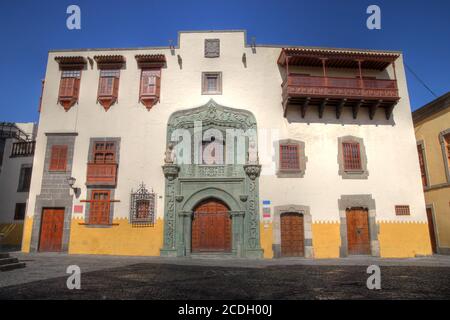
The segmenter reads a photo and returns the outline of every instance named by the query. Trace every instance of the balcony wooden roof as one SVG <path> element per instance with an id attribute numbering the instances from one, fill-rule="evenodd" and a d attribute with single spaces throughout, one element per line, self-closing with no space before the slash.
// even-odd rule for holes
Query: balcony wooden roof
<path id="1" fill-rule="evenodd" d="M 80 56 L 57 56 L 56 58 L 55 56 L 55 61 L 59 63 L 60 69 L 83 69 L 87 63 L 86 59 L 84 57 Z"/>
<path id="2" fill-rule="evenodd" d="M 399 57 L 399 53 L 378 52 L 329 49 L 297 48 L 283 48 L 278 59 L 278 64 L 284 66 L 289 58 L 289 65 L 296 65 L 318 67 L 322 67 L 322 60 L 326 60 L 327 67 L 336 68 L 359 68 L 358 61 L 361 61 L 361 68 L 365 69 L 384 70 Z"/>
<path id="3" fill-rule="evenodd" d="M 96 60 L 98 66 L 100 69 L 111 68 L 120 68 L 125 64 L 126 60 L 124 56 L 122 55 L 98 55 L 94 56 L 94 58 L 95 62 Z"/>
<path id="4" fill-rule="evenodd" d="M 143 54 L 139 55 L 136 55 L 135 58 L 140 68 L 145 67 L 161 67 L 165 65 L 166 63 L 166 58 L 164 54 Z"/>

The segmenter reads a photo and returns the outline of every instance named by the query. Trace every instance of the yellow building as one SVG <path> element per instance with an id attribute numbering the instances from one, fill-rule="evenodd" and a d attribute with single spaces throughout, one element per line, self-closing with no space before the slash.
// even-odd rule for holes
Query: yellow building
<path id="1" fill-rule="evenodd" d="M 447 93 L 412 113 L 413 117 L 421 170 L 422 180 L 424 188 L 427 211 L 429 229 L 434 253 L 446 254 L 450 254 L 450 92 Z"/>

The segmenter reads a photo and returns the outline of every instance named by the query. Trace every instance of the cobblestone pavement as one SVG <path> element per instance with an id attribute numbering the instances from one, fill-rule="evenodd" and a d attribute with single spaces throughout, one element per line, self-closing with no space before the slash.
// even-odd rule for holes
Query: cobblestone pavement
<path id="1" fill-rule="evenodd" d="M 0 273 L 0 299 L 450 299 L 450 257 L 439 256 L 410 259 L 379 259 L 364 257 L 329 260 L 284 259 L 274 260 L 208 259 L 174 259 L 138 257 L 93 256 L 56 254 L 18 254 L 14 255 L 27 263 L 27 268 Z M 82 271 L 81 290 L 68 290 L 66 284 L 67 276 L 66 267 L 73 264 L 79 265 Z M 366 267 L 375 263 L 381 267 L 381 290 L 368 290 L 366 286 L 367 276 Z"/>

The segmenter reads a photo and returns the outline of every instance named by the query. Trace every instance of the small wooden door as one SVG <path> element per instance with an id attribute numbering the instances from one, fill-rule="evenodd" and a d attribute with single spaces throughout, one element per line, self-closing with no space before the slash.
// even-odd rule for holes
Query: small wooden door
<path id="1" fill-rule="evenodd" d="M 430 237 L 431 242 L 432 250 L 433 253 L 437 253 L 437 245 L 436 236 L 435 232 L 434 225 L 433 213 L 431 208 L 427 208 L 426 210 L 427 214 L 428 226 Z"/>
<path id="2" fill-rule="evenodd" d="M 192 225 L 192 252 L 231 252 L 231 220 L 229 216 L 229 210 L 225 204 L 217 200 L 209 200 L 199 205 L 195 210 Z"/>
<path id="3" fill-rule="evenodd" d="M 43 208 L 40 238 L 39 247 L 39 251 L 48 252 L 60 252 L 62 249 L 62 239 L 64 220 L 64 208 Z"/>
<path id="4" fill-rule="evenodd" d="M 360 208 L 353 208 L 346 211 L 347 225 L 348 255 L 368 255 L 371 253 L 370 242 L 369 227 L 369 223 L 368 210 Z"/>
<path id="5" fill-rule="evenodd" d="M 280 229 L 281 235 L 281 255 L 284 257 L 304 257 L 304 220 L 302 215 L 295 213 L 285 213 L 281 215 L 280 220 L 281 225 Z"/>

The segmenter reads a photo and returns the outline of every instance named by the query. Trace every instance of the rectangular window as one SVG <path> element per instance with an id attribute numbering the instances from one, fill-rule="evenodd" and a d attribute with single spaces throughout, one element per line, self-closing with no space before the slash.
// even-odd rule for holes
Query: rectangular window
<path id="1" fill-rule="evenodd" d="M 64 70 L 62 72 L 60 85 L 59 96 L 60 99 L 76 99 L 78 96 L 79 87 L 81 75 L 81 70 Z"/>
<path id="2" fill-rule="evenodd" d="M 32 169 L 32 167 L 22 167 L 20 171 L 19 181 L 18 190 L 16 191 L 21 192 L 29 192 L 31 179 Z"/>
<path id="3" fill-rule="evenodd" d="M 119 84 L 120 70 L 101 70 L 100 72 L 100 76 L 98 94 L 99 97 L 117 97 Z"/>
<path id="4" fill-rule="evenodd" d="M 410 215 L 410 207 L 407 205 L 396 205 L 395 207 L 395 211 L 396 215 L 400 216 L 405 215 Z"/>
<path id="5" fill-rule="evenodd" d="M 222 94 L 222 77 L 220 72 L 204 72 L 202 75 L 202 94 Z"/>
<path id="6" fill-rule="evenodd" d="M 280 169 L 283 170 L 299 170 L 300 168 L 299 157 L 299 149 L 297 144 L 281 144 L 280 147 Z"/>
<path id="7" fill-rule="evenodd" d="M 360 147 L 359 143 L 353 143 L 345 142 L 341 145 L 343 146 L 344 164 L 344 170 L 351 171 L 357 171 L 362 170 L 361 160 L 360 153 Z"/>
<path id="8" fill-rule="evenodd" d="M 419 144 L 418 143 L 417 148 L 418 154 L 421 174 L 423 187 L 426 187 L 428 184 L 427 180 L 425 162 L 423 145 Z"/>
<path id="9" fill-rule="evenodd" d="M 161 70 L 159 69 L 143 69 L 141 75 L 141 90 L 140 95 L 143 96 L 159 96 L 159 90 L 160 82 Z"/>
<path id="10" fill-rule="evenodd" d="M 15 207 L 15 211 L 14 220 L 24 220 L 25 216 L 26 207 L 26 203 L 16 203 Z"/>
<path id="11" fill-rule="evenodd" d="M 89 224 L 98 225 L 105 225 L 110 224 L 110 191 L 106 190 L 94 190 L 91 194 L 91 200 L 89 201 L 90 205 L 89 216 Z"/>
<path id="12" fill-rule="evenodd" d="M 67 153 L 68 149 L 67 145 L 53 145 L 51 149 L 51 153 L 49 171 L 64 171 L 66 170 L 67 162 Z"/>
<path id="13" fill-rule="evenodd" d="M 444 134 L 444 138 L 446 146 L 447 160 L 447 164 L 449 167 L 450 170 L 450 134 L 446 134 L 445 136 Z"/>
<path id="14" fill-rule="evenodd" d="M 94 163 L 99 163 L 99 164 L 103 163 L 107 163 L 112 164 L 110 163 L 115 163 L 115 143 L 106 141 L 104 142 L 96 142 L 94 145 L 93 155 L 93 159 Z"/>

